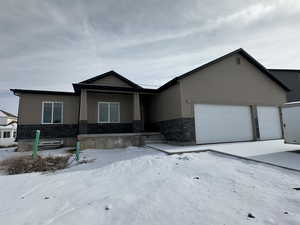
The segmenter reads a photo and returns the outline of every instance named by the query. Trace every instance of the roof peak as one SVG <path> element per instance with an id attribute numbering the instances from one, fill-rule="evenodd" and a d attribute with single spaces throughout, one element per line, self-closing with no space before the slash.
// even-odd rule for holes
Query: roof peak
<path id="1" fill-rule="evenodd" d="M 126 78 L 115 71 L 114 70 L 110 70 L 110 71 L 104 73 L 93 77 L 83 81 L 79 82 L 79 84 L 90 84 L 95 81 L 100 80 L 108 76 L 114 76 L 126 83 L 130 86 L 136 88 L 142 88 L 142 87 Z"/>
<path id="2" fill-rule="evenodd" d="M 263 73 L 265 74 L 271 79 L 284 89 L 287 91 L 291 90 L 284 84 L 274 76 L 260 63 L 253 57 L 242 48 L 239 48 L 235 50 L 215 59 L 196 68 L 192 70 L 174 78 L 160 87 L 159 90 L 162 90 L 169 87 L 170 86 L 175 82 L 180 79 L 184 78 L 194 73 L 210 66 L 221 61 L 226 58 L 232 56 L 236 54 L 240 54 L 244 57 L 252 64 Z"/>

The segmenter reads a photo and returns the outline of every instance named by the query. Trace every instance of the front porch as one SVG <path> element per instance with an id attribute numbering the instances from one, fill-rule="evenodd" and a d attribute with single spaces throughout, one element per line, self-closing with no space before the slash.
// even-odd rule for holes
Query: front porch
<path id="1" fill-rule="evenodd" d="M 151 101 L 152 93 L 143 93 L 132 91 L 115 91 L 99 90 L 94 87 L 96 89 L 81 89 L 80 92 L 79 118 L 78 125 L 78 134 L 99 134 L 122 133 L 129 133 L 152 132 L 158 130 L 153 130 L 150 124 L 149 113 L 149 102 Z"/>
<path id="2" fill-rule="evenodd" d="M 77 139 L 80 141 L 82 149 L 91 149 L 99 148 L 103 149 L 120 148 L 131 146 L 142 146 L 149 137 L 155 137 L 162 136 L 151 126 L 150 113 L 150 103 L 153 95 L 153 91 L 146 91 L 141 89 L 106 87 L 103 91 L 103 86 L 95 85 L 81 85 L 77 89 L 80 94 L 79 116 L 78 127 L 78 134 Z"/>

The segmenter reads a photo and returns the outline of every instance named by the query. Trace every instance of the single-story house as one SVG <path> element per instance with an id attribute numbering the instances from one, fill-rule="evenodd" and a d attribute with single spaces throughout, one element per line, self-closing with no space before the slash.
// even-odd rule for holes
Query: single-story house
<path id="1" fill-rule="evenodd" d="M 157 89 L 150 89 L 144 88 L 113 71 L 108 72 L 84 81 L 73 84 L 74 92 L 60 92 L 36 90 L 11 89 L 19 98 L 18 125 L 17 140 L 24 149 L 26 144 L 33 142 L 35 130 L 41 130 L 41 137 L 45 139 L 62 139 L 65 145 L 74 145 L 76 140 L 80 140 L 83 148 L 102 146 L 104 142 L 109 142 L 111 147 L 123 145 L 136 145 L 142 142 L 140 137 L 152 134 L 148 132 L 160 132 L 169 141 L 181 143 L 194 143 L 198 144 L 243 141 L 277 139 L 282 138 L 282 131 L 280 111 L 280 106 L 287 102 L 287 95 L 289 88 L 243 49 L 239 49 L 173 79 Z"/>
<path id="2" fill-rule="evenodd" d="M 4 147 L 11 146 L 16 144 L 15 142 L 17 127 L 17 117 L 14 115 L 10 113 L 3 110 L 0 110 L 0 147 Z"/>

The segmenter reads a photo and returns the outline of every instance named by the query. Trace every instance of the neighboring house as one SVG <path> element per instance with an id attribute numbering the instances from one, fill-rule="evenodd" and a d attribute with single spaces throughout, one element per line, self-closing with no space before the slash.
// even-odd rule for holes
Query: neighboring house
<path id="1" fill-rule="evenodd" d="M 4 147 L 9 146 L 16 144 L 15 142 L 17 126 L 17 117 L 14 115 L 3 110 L 0 110 L 0 147 Z"/>
<path id="2" fill-rule="evenodd" d="M 211 62 L 173 79 L 157 89 L 149 89 L 143 88 L 115 72 L 111 71 L 81 82 L 73 84 L 74 92 L 60 92 L 33 90 L 11 89 L 20 98 L 19 105 L 17 138 L 20 144 L 25 143 L 32 143 L 36 129 L 40 129 L 42 138 L 60 138 L 64 140 L 65 145 L 73 145 L 78 137 L 84 149 L 104 145 L 105 141 L 119 147 L 121 142 L 126 146 L 132 144 L 141 144 L 137 137 L 154 131 L 162 133 L 168 141 L 199 144 L 225 142 L 275 139 L 282 138 L 281 120 L 279 107 L 287 101 L 287 93 L 290 89 L 245 51 L 241 48 Z"/>
<path id="3" fill-rule="evenodd" d="M 287 86 L 291 90 L 287 95 L 287 101 L 289 102 L 293 102 L 300 101 L 300 70 L 284 69 L 268 69 L 275 77 Z"/>

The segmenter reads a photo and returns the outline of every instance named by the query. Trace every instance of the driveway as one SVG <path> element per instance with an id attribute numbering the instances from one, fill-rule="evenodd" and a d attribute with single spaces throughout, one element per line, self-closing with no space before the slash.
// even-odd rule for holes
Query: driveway
<path id="1" fill-rule="evenodd" d="M 300 152 L 277 152 L 279 153 L 274 153 L 262 155 L 258 155 L 250 158 L 261 161 L 266 162 L 272 163 L 278 165 L 291 168 L 300 170 Z"/>
<path id="2" fill-rule="evenodd" d="M 184 146 L 177 146 L 166 144 L 148 144 L 147 146 L 158 149 L 167 153 L 187 152 L 192 151 L 210 150 L 214 150 L 231 154 L 245 157 L 249 157 L 274 153 L 292 151 L 300 150 L 300 145 L 284 144 L 284 140 L 272 140 L 270 141 L 244 142 L 235 143 L 217 144 L 202 145 Z"/>

